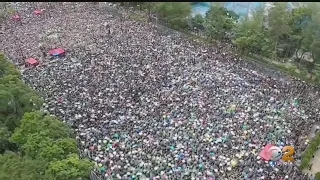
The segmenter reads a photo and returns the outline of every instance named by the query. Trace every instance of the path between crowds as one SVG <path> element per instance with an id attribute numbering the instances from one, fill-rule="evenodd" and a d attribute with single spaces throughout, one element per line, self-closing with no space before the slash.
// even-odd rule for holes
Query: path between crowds
<path id="1" fill-rule="evenodd" d="M 310 174 L 310 173 L 314 175 L 318 172 L 320 172 L 320 150 L 319 150 L 314 154 L 315 158 L 312 159 L 310 163 L 314 165 L 312 166 L 311 170 L 305 169 L 304 172 Z M 320 125 L 320 123 L 316 124 L 312 127 L 312 128 L 309 135 L 309 140 L 311 140 L 315 135 L 314 131 L 315 133 L 316 126 Z"/>

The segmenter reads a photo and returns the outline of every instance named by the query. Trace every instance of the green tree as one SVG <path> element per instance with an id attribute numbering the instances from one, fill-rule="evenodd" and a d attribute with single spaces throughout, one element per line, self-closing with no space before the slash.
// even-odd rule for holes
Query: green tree
<path id="1" fill-rule="evenodd" d="M 45 161 L 50 161 L 61 160 L 65 158 L 70 154 L 74 153 L 78 153 L 76 141 L 74 139 L 68 138 L 64 138 L 56 140 L 54 140 L 48 137 L 43 136 L 42 132 L 38 133 L 40 134 L 33 134 L 29 136 L 27 141 L 22 147 L 22 152 L 27 156 L 33 159 L 41 158 L 47 160 Z"/>
<path id="2" fill-rule="evenodd" d="M 28 112 L 39 108 L 42 104 L 42 99 L 32 90 L 25 84 L 20 80 L 19 76 L 19 72 L 15 69 L 13 65 L 6 60 L 2 54 L 0 54 L 0 99 L 1 97 L 0 106 L 0 122 L 7 127 L 10 132 L 14 130 L 19 124 L 20 119 L 24 112 Z"/>
<path id="3" fill-rule="evenodd" d="M 313 69 L 314 71 L 315 65 L 315 64 L 320 62 L 320 40 L 318 39 L 314 39 L 314 40 L 310 46 L 311 56 L 313 61 L 311 66 L 308 69 L 310 74 L 311 72 L 312 74 Z"/>
<path id="4" fill-rule="evenodd" d="M 14 144 L 10 143 L 9 139 L 11 135 L 13 130 L 19 125 L 19 121 L 22 115 L 28 109 L 23 107 L 28 103 L 21 99 L 25 96 L 30 96 L 34 97 L 32 93 L 32 90 L 27 87 L 19 78 L 19 73 L 11 63 L 7 61 L 4 55 L 0 53 L 0 154 L 3 154 L 7 150 L 13 151 L 18 150 Z M 7 9 L 6 8 L 2 8 L 2 2 L 0 5 L 2 11 Z M 31 103 L 30 107 L 35 107 L 35 105 Z M 35 97 L 36 100 L 39 100 L 39 97 Z M 40 107 L 41 102 L 40 102 L 38 107 Z"/>
<path id="5" fill-rule="evenodd" d="M 44 135 L 40 132 L 39 134 L 34 133 L 34 134 L 27 135 L 27 141 L 23 144 L 21 144 L 21 149 L 23 153 L 23 155 L 27 156 L 33 159 L 34 159 L 38 158 L 40 153 L 47 147 L 52 143 L 52 139 L 48 138 L 50 137 L 42 136 Z M 60 156 L 58 156 L 57 159 L 60 159 Z M 60 153 L 64 153 L 62 152 L 57 152 Z"/>
<path id="6" fill-rule="evenodd" d="M 192 21 L 196 24 L 203 24 L 204 23 L 204 19 L 202 15 L 200 14 L 196 14 L 192 19 Z"/>
<path id="7" fill-rule="evenodd" d="M 290 31 L 290 28 L 288 23 L 289 21 L 289 14 L 287 11 L 287 3 L 285 2 L 274 2 L 268 13 L 268 29 L 270 40 L 272 40 L 272 43 L 274 48 L 273 55 L 273 59 L 276 59 L 277 48 L 279 44 L 279 39 L 283 36 L 287 35 Z"/>
<path id="8" fill-rule="evenodd" d="M 179 29 L 186 28 L 188 24 L 187 25 L 187 21 L 191 14 L 191 4 L 188 2 L 160 2 L 156 4 L 155 7 L 154 11 L 155 11 L 159 19 L 167 23 L 174 28 Z"/>
<path id="9" fill-rule="evenodd" d="M 11 75 L 19 77 L 17 76 L 19 76 L 19 72 L 15 69 L 14 65 L 8 61 L 7 60 L 4 55 L 0 53 L 0 72 L 2 72 L 0 77 L 2 77 L 4 75 Z"/>
<path id="10" fill-rule="evenodd" d="M 317 172 L 315 175 L 315 179 L 318 180 L 320 180 L 320 172 Z"/>
<path id="11" fill-rule="evenodd" d="M 6 127 L 2 125 L 0 125 L 0 154 L 3 154 L 5 151 L 6 150 L 11 148 L 9 147 L 10 145 L 9 139 L 11 134 L 10 133 Z"/>
<path id="12" fill-rule="evenodd" d="M 149 18 L 151 16 L 151 12 L 152 12 L 156 4 L 156 2 L 142 2 L 141 7 L 142 9 L 147 11 Z"/>
<path id="13" fill-rule="evenodd" d="M 225 8 L 219 6 L 214 4 L 210 8 L 206 13 L 204 27 L 205 25 L 205 29 L 207 36 L 211 39 L 221 40 L 227 36 L 227 34 L 231 33 L 233 29 L 235 24 L 234 19 L 230 18 Z"/>
<path id="14" fill-rule="evenodd" d="M 72 154 L 67 157 L 69 158 L 60 161 L 56 161 L 49 163 L 49 166 L 46 172 L 48 176 L 54 177 L 59 180 L 72 180 L 87 179 L 91 169 L 92 169 L 93 164 L 89 161 L 88 160 L 80 159 L 78 155 L 76 154 Z"/>
<path id="15" fill-rule="evenodd" d="M 0 141 L 0 153 L 2 153 L 6 150 L 10 150 L 15 151 L 16 146 L 8 141 L 8 138 L 16 127 L 19 126 L 21 117 L 22 117 L 23 113 L 31 111 L 39 108 L 42 104 L 42 100 L 36 93 L 23 83 L 20 79 L 19 73 L 11 63 L 7 61 L 3 54 L 0 54 L 0 116 L 0 132 L 1 136 Z"/>
<path id="16" fill-rule="evenodd" d="M 269 42 L 268 44 L 267 32 L 263 24 L 263 9 L 261 8 L 253 12 L 251 18 L 246 18 L 242 19 L 236 26 L 235 31 L 234 45 L 235 44 L 239 53 L 245 55 L 248 53 L 258 54 L 263 55 L 268 57 L 271 53 L 271 47 Z"/>
<path id="17" fill-rule="evenodd" d="M 5 2 L 0 2 L 0 24 L 4 23 L 7 15 L 7 4 L 9 3 Z"/>
<path id="18" fill-rule="evenodd" d="M 32 160 L 25 158 L 23 158 L 14 153 L 10 152 L 8 152 L 0 156 L 0 179 L 13 180 L 32 180 L 39 179 L 44 180 L 49 179 L 45 174 L 46 166 L 47 168 L 46 162 L 39 160 Z"/>
<path id="19" fill-rule="evenodd" d="M 313 60 L 313 62 L 306 62 L 307 69 L 310 74 L 313 72 L 315 66 L 314 64 L 319 62 L 320 60 L 320 45 L 319 41 L 320 35 L 319 36 L 320 28 L 320 16 L 319 12 L 320 8 L 318 4 L 316 3 L 311 3 L 307 6 L 310 12 L 310 18 L 309 18 L 306 26 L 303 30 L 302 32 L 303 38 L 301 46 L 302 51 L 305 52 L 309 53 Z"/>
<path id="20" fill-rule="evenodd" d="M 20 113 L 19 106 L 16 101 L 13 95 L 8 91 L 4 90 L 0 90 L 0 99 L 1 97 L 0 106 L 0 114 L 1 112 L 0 119 L 0 123 L 4 125 L 7 129 L 13 130 L 17 125 L 19 120 L 19 114 L 17 113 Z M 1 87 L 4 89 L 6 88 L 2 85 L 0 85 L 0 89 Z"/>
<path id="21" fill-rule="evenodd" d="M 303 34 L 302 34 L 308 23 L 308 19 L 310 19 L 310 11 L 308 7 L 300 7 L 293 9 L 289 14 L 289 20 L 288 24 L 290 28 L 289 34 L 283 39 L 283 43 L 287 44 L 287 48 L 285 53 L 287 58 L 290 58 L 292 53 L 295 62 L 298 68 L 300 68 L 301 62 L 301 60 L 303 56 L 306 52 L 302 47 L 302 42 L 304 37 Z"/>
<path id="22" fill-rule="evenodd" d="M 205 20 L 203 16 L 200 14 L 196 14 L 195 16 L 191 18 L 192 29 L 195 30 L 197 31 L 195 32 L 202 31 L 204 30 L 204 26 L 203 25 Z"/>
<path id="23" fill-rule="evenodd" d="M 72 132 L 66 124 L 60 121 L 57 117 L 49 115 L 45 115 L 45 114 L 39 111 L 35 111 L 37 112 L 25 113 L 21 121 L 21 125 L 20 126 L 16 128 L 11 138 L 12 142 L 22 145 L 26 143 L 29 135 L 40 133 L 43 137 L 47 137 L 52 139 L 55 140 L 62 138 L 68 138 L 72 136 Z"/>
<path id="24" fill-rule="evenodd" d="M 248 37 L 246 37 L 242 36 L 242 37 L 237 38 L 234 43 L 235 44 L 237 49 L 240 54 L 240 56 L 244 56 L 248 54 L 250 49 L 252 38 Z"/>

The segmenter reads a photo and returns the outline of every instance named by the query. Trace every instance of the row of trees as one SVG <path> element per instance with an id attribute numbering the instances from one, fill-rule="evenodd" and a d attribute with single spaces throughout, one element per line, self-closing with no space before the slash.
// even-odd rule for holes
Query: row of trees
<path id="1" fill-rule="evenodd" d="M 303 7 L 296 8 L 288 12 L 285 2 L 276 2 L 270 9 L 267 17 L 265 17 L 263 12 L 261 9 L 254 12 L 252 18 L 243 19 L 240 24 L 236 26 L 234 42 L 239 51 L 243 54 L 254 53 L 276 60 L 286 61 L 290 59 L 294 61 L 299 69 L 303 63 L 305 64 L 310 74 L 314 68 L 314 63 L 319 63 L 320 59 L 320 42 L 318 36 L 318 32 L 320 29 L 319 19 L 320 20 L 319 8 L 318 3 L 310 3 Z M 310 59 L 304 57 L 305 54 L 311 57 Z M 310 60 L 308 61 L 301 61 L 303 60 Z"/>
<path id="2" fill-rule="evenodd" d="M 0 147 L 0 179 L 12 179 L 16 180 L 51 179 L 63 180 L 76 179 L 86 179 L 88 176 L 93 165 L 89 160 L 79 158 L 78 153 L 77 144 L 72 131 L 67 125 L 54 116 L 49 115 L 37 110 L 39 109 L 43 102 L 36 92 L 31 89 L 20 80 L 19 73 L 11 63 L 7 61 L 3 55 L 0 55 Z"/>
<path id="3" fill-rule="evenodd" d="M 315 154 L 318 149 L 318 147 L 320 143 L 320 133 L 317 133 L 314 138 L 310 141 L 308 146 L 304 152 L 303 152 L 301 160 L 301 165 L 300 163 L 299 169 L 302 170 L 307 168 L 310 162 L 313 158 L 312 158 L 314 154 Z"/>
<path id="4" fill-rule="evenodd" d="M 255 10 L 250 17 L 239 18 L 237 14 L 224 8 L 220 3 L 214 3 L 204 17 L 200 15 L 191 16 L 192 3 L 186 2 L 135 2 L 125 6 L 138 7 L 156 15 L 159 20 L 165 22 L 171 27 L 180 30 L 191 30 L 195 32 L 201 32 L 210 40 L 216 40 L 220 41 L 225 40 L 231 41 L 239 53 L 244 56 L 250 54 L 259 55 L 274 60 L 282 62 L 293 61 L 298 68 L 306 67 L 309 73 L 312 73 L 315 64 L 320 62 L 320 41 L 319 37 L 320 23 L 320 8 L 319 3 L 305 3 L 305 6 L 288 11 L 286 2 L 275 2 L 267 12 L 262 8 Z"/>

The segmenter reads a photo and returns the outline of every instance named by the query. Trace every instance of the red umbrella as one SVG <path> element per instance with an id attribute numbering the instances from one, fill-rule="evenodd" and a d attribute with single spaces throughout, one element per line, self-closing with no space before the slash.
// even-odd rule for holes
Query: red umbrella
<path id="1" fill-rule="evenodd" d="M 30 58 L 26 59 L 26 62 L 31 65 L 37 65 L 38 63 L 38 61 L 33 58 Z"/>
<path id="2" fill-rule="evenodd" d="M 13 17 L 13 19 L 18 21 L 19 19 L 20 21 L 20 16 L 17 14 L 16 13 Z"/>
<path id="3" fill-rule="evenodd" d="M 32 12 L 37 15 L 41 14 L 41 10 L 37 10 L 37 9 Z"/>
<path id="4" fill-rule="evenodd" d="M 63 49 L 59 48 L 55 49 L 53 49 L 48 52 L 48 54 L 53 55 L 59 55 L 64 53 L 65 51 Z"/>
<path id="5" fill-rule="evenodd" d="M 64 49 L 58 48 L 56 50 L 57 53 L 62 54 L 66 51 L 62 50 Z"/>

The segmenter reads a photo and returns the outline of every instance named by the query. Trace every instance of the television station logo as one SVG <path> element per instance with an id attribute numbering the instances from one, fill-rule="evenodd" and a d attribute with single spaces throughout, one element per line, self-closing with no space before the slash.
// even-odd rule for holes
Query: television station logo
<path id="1" fill-rule="evenodd" d="M 281 159 L 281 160 L 286 161 L 294 161 L 294 157 L 293 156 L 294 152 L 295 152 L 293 147 L 291 146 L 284 146 L 281 150 L 281 148 L 276 146 L 272 146 L 267 150 L 267 154 L 268 158 L 272 161 L 277 161 Z"/>

